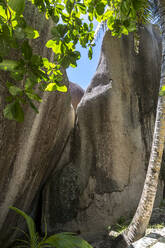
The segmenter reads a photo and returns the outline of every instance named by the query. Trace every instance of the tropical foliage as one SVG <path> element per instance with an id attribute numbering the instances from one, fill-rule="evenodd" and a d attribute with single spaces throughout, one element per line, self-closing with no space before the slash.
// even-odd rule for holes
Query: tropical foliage
<path id="1" fill-rule="evenodd" d="M 34 223 L 33 219 L 24 212 L 19 209 L 15 207 L 11 207 L 9 208 L 15 211 L 15 212 L 19 214 L 25 219 L 28 229 L 28 233 L 26 233 L 22 230 L 21 230 L 24 234 L 25 235 L 25 239 L 17 239 L 17 245 L 14 247 L 20 248 L 24 247 L 29 248 L 44 248 L 48 247 L 65 248 L 92 248 L 92 246 L 84 240 L 76 235 L 75 233 L 66 232 L 62 233 L 55 234 L 51 236 L 47 237 L 47 233 L 46 224 L 45 222 L 45 235 L 42 239 L 36 231 L 35 223 Z"/>
<path id="2" fill-rule="evenodd" d="M 37 107 L 35 105 L 35 101 L 41 102 L 42 100 L 35 90 L 37 85 L 42 91 L 56 91 L 67 92 L 66 86 L 61 83 L 63 76 L 60 68 L 76 67 L 78 58 L 80 60 L 80 52 L 75 49 L 78 42 L 81 46 L 88 49 L 88 55 L 91 60 L 94 45 L 94 28 L 93 21 L 106 22 L 113 35 L 117 35 L 119 37 L 123 34 L 127 35 L 128 33 L 136 30 L 137 25 L 145 22 L 150 14 L 148 1 L 144 0 L 54 0 L 0 0 L 0 70 L 9 72 L 10 76 L 7 82 L 1 83 L 1 87 L 7 87 L 9 95 L 6 100 L 7 104 L 4 110 L 4 116 L 11 120 L 15 120 L 20 122 L 24 120 L 23 104 L 28 104 L 38 113 Z M 40 39 L 40 35 L 39 31 L 28 25 L 24 14 L 26 11 L 25 7 L 28 1 L 45 15 L 45 18 L 53 22 L 53 26 L 51 30 L 51 38 L 45 45 L 54 52 L 54 60 L 51 61 L 33 52 L 32 40 L 36 39 Z M 12 50 L 15 54 L 19 54 L 18 58 L 12 60 L 10 56 Z"/>

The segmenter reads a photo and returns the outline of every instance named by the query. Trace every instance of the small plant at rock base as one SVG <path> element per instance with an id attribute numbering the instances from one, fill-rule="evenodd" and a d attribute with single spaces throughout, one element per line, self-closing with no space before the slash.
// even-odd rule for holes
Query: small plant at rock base
<path id="1" fill-rule="evenodd" d="M 92 248 L 92 246 L 87 242 L 81 238 L 77 236 L 76 235 L 75 233 L 67 232 L 55 234 L 51 236 L 47 237 L 47 228 L 45 224 L 45 235 L 42 239 L 36 231 L 36 227 L 34 222 L 33 219 L 24 212 L 19 209 L 15 207 L 11 206 L 10 209 L 13 210 L 22 216 L 26 221 L 26 222 L 28 229 L 28 234 L 24 232 L 24 231 L 20 229 L 26 236 L 26 240 L 20 239 L 15 240 L 19 243 L 14 247 L 21 248 L 49 248 L 53 247 L 60 248 Z"/>
<path id="2" fill-rule="evenodd" d="M 121 225 L 117 223 L 113 228 L 113 230 L 119 233 L 121 233 L 129 226 L 127 225 L 123 225 L 125 224 Z"/>
<path id="3" fill-rule="evenodd" d="M 118 220 L 116 224 L 112 227 L 112 230 L 116 232 L 121 233 L 128 227 L 131 221 L 131 219 L 127 219 L 123 216 L 121 216 Z"/>
<path id="4" fill-rule="evenodd" d="M 158 207 L 162 208 L 165 208 L 165 199 L 163 199 L 162 201 L 161 199 L 160 206 Z"/>
<path id="5" fill-rule="evenodd" d="M 155 224 L 151 225 L 151 224 L 147 227 L 150 229 L 161 229 L 165 227 L 165 224 L 163 223 L 159 224 Z"/>

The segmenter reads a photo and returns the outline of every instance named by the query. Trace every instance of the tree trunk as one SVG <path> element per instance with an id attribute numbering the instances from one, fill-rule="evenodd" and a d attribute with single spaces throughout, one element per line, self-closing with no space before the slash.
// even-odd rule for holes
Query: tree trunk
<path id="1" fill-rule="evenodd" d="M 114 241 L 113 248 L 125 248 L 129 246 L 133 242 L 140 238 L 144 235 L 148 225 L 151 216 L 157 189 L 162 158 L 165 140 L 165 96 L 159 96 L 158 101 L 157 112 L 153 140 L 148 169 L 141 198 L 138 207 L 131 223 L 125 232 L 122 234 Z M 161 70 L 160 89 L 165 83 L 165 1 L 161 0 L 157 3 L 159 3 L 159 13 L 161 17 L 162 35 L 162 61 Z"/>

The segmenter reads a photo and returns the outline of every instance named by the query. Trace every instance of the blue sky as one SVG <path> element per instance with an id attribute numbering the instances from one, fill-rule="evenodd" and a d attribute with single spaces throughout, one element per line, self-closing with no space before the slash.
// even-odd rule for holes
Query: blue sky
<path id="1" fill-rule="evenodd" d="M 81 56 L 80 60 L 78 60 L 77 65 L 79 65 L 75 68 L 74 68 L 71 67 L 67 69 L 67 74 L 70 81 L 78 84 L 84 89 L 86 89 L 90 83 L 91 80 L 94 75 L 95 72 L 99 61 L 100 54 L 102 41 L 103 35 L 104 32 L 101 30 L 97 39 L 96 40 L 96 46 L 94 47 L 93 54 L 93 59 L 91 60 L 88 59 L 88 50 L 84 48 L 81 48 L 78 44 L 77 49 L 79 52 L 80 50 Z"/>

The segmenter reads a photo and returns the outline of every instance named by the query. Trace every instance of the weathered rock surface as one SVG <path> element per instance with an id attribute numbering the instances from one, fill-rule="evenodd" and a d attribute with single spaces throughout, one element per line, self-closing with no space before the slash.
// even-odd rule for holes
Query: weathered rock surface
<path id="1" fill-rule="evenodd" d="M 164 248 L 165 246 L 165 228 L 160 229 L 158 228 L 149 228 L 148 230 L 147 228 L 146 234 L 144 237 L 137 241 L 131 244 L 128 248 Z M 111 248 L 113 247 L 114 237 L 105 235 L 102 239 L 102 240 L 95 242 L 91 243 L 94 248 L 107 248 L 107 247 Z M 123 248 L 126 247 L 124 243 Z M 119 233 L 118 234 L 119 236 Z M 120 245 L 121 247 L 121 244 Z"/>
<path id="2" fill-rule="evenodd" d="M 55 168 L 67 141 L 74 126 L 74 114 L 73 107 L 71 107 L 71 99 L 69 91 L 65 94 L 57 92 L 48 93 L 44 93 L 43 98 L 43 102 L 38 106 L 39 114 L 34 113 L 32 109 L 26 109 L 26 114 L 24 123 L 20 124 L 15 122 L 4 119 L 2 112 L 5 102 L 6 91 L 0 87 L 0 173 L 1 177 L 0 184 L 0 247 L 6 248 L 15 235 L 13 232 L 13 227 L 17 226 L 21 227 L 24 219 L 9 209 L 10 205 L 15 206 L 40 219 L 40 209 L 41 207 L 38 202 L 41 190 L 46 181 Z M 51 53 L 43 47 L 49 37 L 49 24 L 42 22 L 42 28 L 41 32 L 42 38 L 42 44 L 34 43 L 34 50 L 51 59 Z M 38 25 L 38 21 L 42 21 L 32 7 L 29 19 L 34 25 Z M 67 78 L 66 77 L 64 84 L 69 85 Z M 0 74 L 1 82 L 6 81 Z"/>
<path id="3" fill-rule="evenodd" d="M 21 227 L 23 223 L 22 218 L 7 209 L 11 205 L 15 206 L 34 216 L 39 226 L 41 221 L 43 230 L 43 218 L 46 217 L 48 232 L 53 233 L 57 231 L 73 231 L 81 234 L 90 240 L 96 240 L 99 235 L 106 232 L 108 226 L 113 224 L 121 216 L 128 216 L 133 214 L 139 200 L 142 189 L 149 157 L 153 131 L 157 98 L 159 87 L 160 59 L 160 38 L 158 32 L 150 26 L 140 30 L 140 51 L 137 55 L 134 50 L 134 40 L 132 35 L 118 39 L 112 38 L 108 31 L 104 38 L 99 65 L 90 85 L 83 96 L 83 90 L 73 84 L 71 86 L 72 103 L 77 113 L 77 117 L 71 105 L 70 91 L 66 94 L 54 93 L 45 93 L 43 97 L 43 103 L 39 105 L 39 115 L 35 115 L 31 109 L 26 109 L 25 123 L 21 124 L 5 120 L 2 115 L 2 110 L 4 106 L 6 92 L 0 87 L 0 173 L 1 177 L 0 184 L 0 247 L 6 248 L 15 234 L 9 227 L 17 226 Z M 41 45 L 35 44 L 34 50 L 51 58 L 51 54 L 46 50 L 41 49 Z M 42 25 L 43 44 L 48 39 L 47 35 L 48 26 Z M 160 179 L 157 203 L 161 200 L 164 185 Z M 30 19 L 34 23 L 38 23 L 38 19 Z M 67 76 L 64 83 L 68 85 Z M 1 77 L 1 81 L 5 81 L 5 77 Z M 32 17 L 37 18 L 32 11 Z"/>
<path id="4" fill-rule="evenodd" d="M 70 85 L 70 92 L 72 100 L 72 104 L 75 111 L 77 107 L 77 106 L 79 103 L 84 94 L 84 90 L 78 85 L 74 83 L 70 82 L 69 87 Z"/>
<path id="5" fill-rule="evenodd" d="M 147 228 L 145 236 L 132 244 L 132 245 L 129 246 L 129 248 L 164 248 L 165 246 L 165 227 L 164 229 L 165 223 L 165 209 L 164 207 L 162 208 L 154 208 L 153 211 L 150 222 L 150 226 Z M 111 248 L 116 237 L 119 236 L 119 232 L 113 231 L 113 226 L 112 229 L 109 234 L 105 235 L 99 240 L 95 242 L 92 242 L 92 246 L 95 248 L 107 248 L 107 247 Z"/>
<path id="6" fill-rule="evenodd" d="M 139 240 L 133 243 L 129 248 L 164 248 L 165 246 L 165 228 L 161 229 L 148 229 L 148 234 L 146 236 Z"/>
<path id="7" fill-rule="evenodd" d="M 42 207 L 42 215 L 47 217 L 48 231 L 51 233 L 63 230 L 68 230 L 83 234 L 84 237 L 90 240 L 97 238 L 97 234 L 104 233 L 109 225 L 111 225 L 121 216 L 128 216 L 134 213 L 141 194 L 147 167 L 152 139 L 159 83 L 161 49 L 159 32 L 150 25 L 146 28 L 141 28 L 140 33 L 140 46 L 139 54 L 135 54 L 133 34 L 121 39 L 112 38 L 109 32 L 106 33 L 103 42 L 99 65 L 91 83 L 78 106 L 77 113 L 77 119 L 72 138 L 69 143 L 68 160 L 65 164 L 64 169 L 60 170 L 53 175 L 44 187 Z M 163 184 L 160 180 L 157 204 L 162 196 Z"/>

